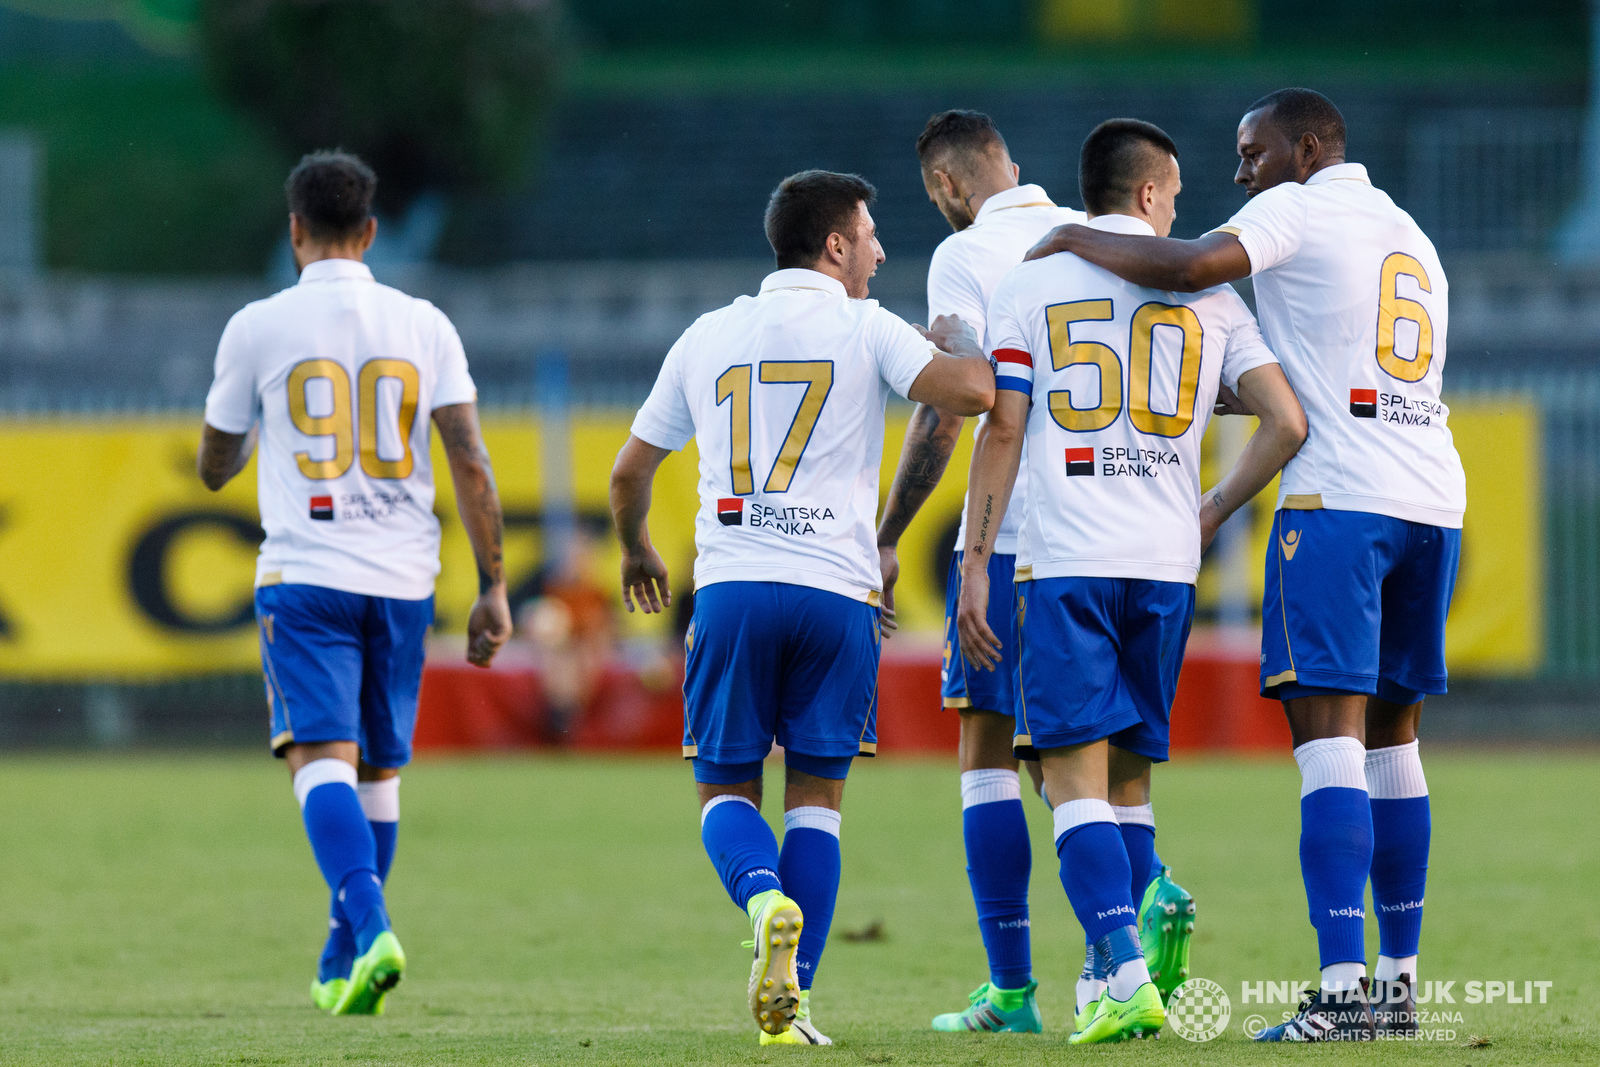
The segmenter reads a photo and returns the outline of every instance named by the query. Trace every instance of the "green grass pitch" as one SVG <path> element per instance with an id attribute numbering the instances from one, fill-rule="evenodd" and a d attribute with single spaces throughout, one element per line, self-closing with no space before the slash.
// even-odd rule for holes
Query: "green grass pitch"
<path id="1" fill-rule="evenodd" d="M 323 932 L 325 900 L 282 765 L 264 757 L 9 757 L 0 761 L 0 1064 L 768 1064 L 812 1056 L 834 1064 L 1261 1063 L 1300 1060 L 1468 1065 L 1599 1062 L 1600 855 L 1593 825 L 1600 758 L 1584 754 L 1428 752 L 1435 821 L 1423 978 L 1470 980 L 1554 981 L 1547 1005 L 1455 1005 L 1457 1039 L 1425 1045 L 1304 1049 L 1247 1044 L 1239 1022 L 1261 1008 L 1238 1003 L 1241 981 L 1312 979 L 1316 958 L 1297 868 L 1298 774 L 1290 762 L 1185 759 L 1156 773 L 1160 851 L 1199 902 L 1195 974 L 1218 981 L 1235 1001 L 1229 1032 L 1206 1045 L 1165 1033 L 1161 1041 L 1082 1049 L 1066 1045 L 1082 938 L 1059 885 L 1044 804 L 1029 797 L 1034 849 L 1034 952 L 1045 1035 L 932 1035 L 931 1015 L 958 1007 L 986 975 L 964 871 L 954 761 L 859 760 L 844 804 L 844 885 L 813 1003 L 816 1022 L 839 1043 L 833 1049 L 760 1048 L 744 1005 L 748 926 L 723 893 L 701 850 L 690 773 L 677 759 L 587 757 L 426 759 L 406 771 L 400 848 L 388 899 L 411 965 L 384 1018 L 334 1019 L 311 1008 L 306 993 Z M 884 939 L 852 942 L 840 935 L 881 921 Z"/>

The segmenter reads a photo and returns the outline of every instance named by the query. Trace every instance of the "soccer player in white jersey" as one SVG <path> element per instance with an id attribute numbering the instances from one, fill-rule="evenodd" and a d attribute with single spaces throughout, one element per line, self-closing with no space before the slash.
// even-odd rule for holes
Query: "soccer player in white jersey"
<path id="1" fill-rule="evenodd" d="M 1228 285 L 1187 296 L 1135 286 L 1072 255 L 1058 255 L 1014 268 L 998 285 L 988 309 L 988 346 L 997 367 L 997 399 L 972 463 L 958 628 L 962 651 L 975 669 L 1000 667 L 1002 645 L 990 626 L 988 557 L 996 550 L 998 521 L 1009 505 L 1024 443 L 1032 460 L 1016 561 L 1019 701 L 1014 742 L 1018 757 L 1039 758 L 1054 818 L 1061 879 L 1087 939 L 1102 958 L 1106 980 L 1080 979 L 1074 1043 L 1095 1043 L 1156 1034 L 1166 1018 L 1159 990 L 1151 981 L 1135 922 L 1138 878 L 1110 799 L 1131 793 L 1148 805 L 1151 764 L 1167 760 L 1169 716 L 1194 608 L 1194 585 L 1202 551 L 1224 519 L 1268 483 L 1305 439 L 1304 413 L 1244 303 Z M 1170 232 L 1180 183 L 1175 145 L 1163 131 L 1139 120 L 1113 118 L 1094 129 L 1081 148 L 1080 189 L 1094 231 L 1152 235 Z M 1199 474 L 1201 439 L 1220 386 L 1224 381 L 1248 399 L 1263 421 L 1231 473 L 1201 502 Z"/>
<path id="2" fill-rule="evenodd" d="M 479 433 L 474 387 L 459 338 L 445 315 L 429 303 L 376 283 L 362 259 L 376 232 L 371 206 L 377 178 L 350 154 L 324 152 L 306 156 L 287 179 L 291 239 L 300 283 L 234 314 L 219 343 L 198 462 L 203 483 L 216 491 L 243 469 L 259 439 L 259 507 L 266 536 L 258 560 L 255 600 L 271 725 L 271 750 L 287 762 L 315 859 L 331 890 L 329 935 L 311 991 L 314 1003 L 337 1014 L 377 1014 L 405 968 L 405 956 L 391 928 L 382 892 L 398 838 L 399 769 L 408 762 L 440 554 L 428 421 L 437 424 L 450 465 L 461 517 L 477 560 L 480 593 L 468 620 L 468 660 L 485 667 L 512 632 L 501 560 L 501 512 L 489 457 Z"/>
<path id="3" fill-rule="evenodd" d="M 1036 251 L 1070 250 L 1136 282 L 1188 291 L 1253 275 L 1262 329 L 1306 407 L 1310 430 L 1308 443 L 1284 472 L 1267 560 L 1263 612 L 1262 693 L 1284 700 L 1302 776 L 1300 859 L 1322 965 L 1321 988 L 1292 1022 L 1263 1031 L 1262 1040 L 1358 1039 L 1415 1032 L 1413 999 L 1431 822 L 1417 735 L 1424 698 L 1446 692 L 1445 624 L 1459 557 L 1466 488 L 1441 395 L 1448 313 L 1448 285 L 1433 245 L 1408 214 L 1372 185 L 1363 166 L 1345 161 L 1345 120 L 1330 100 L 1309 89 L 1284 89 L 1251 104 L 1238 129 L 1239 172 L 1249 201 L 1227 224 L 1194 241 L 1130 239 L 1068 226 Z M 1364 886 L 1370 875 L 1381 941 L 1374 982 L 1365 997 Z"/>
<path id="4" fill-rule="evenodd" d="M 694 614 L 686 640 L 684 757 L 692 760 L 700 799 L 703 843 L 730 896 L 749 915 L 756 940 L 747 998 L 764 1043 L 830 1044 L 810 1020 L 810 989 L 831 923 L 840 870 L 840 802 L 851 759 L 876 753 L 875 715 L 882 580 L 874 533 L 885 408 L 890 391 L 947 410 L 976 416 L 993 403 L 994 376 L 971 329 L 947 316 L 925 334 L 867 299 L 869 279 L 884 258 L 868 208 L 875 190 L 859 176 L 807 170 L 782 181 L 769 202 L 764 226 L 780 268 L 763 281 L 759 293 L 703 316 L 674 344 L 615 464 L 611 506 L 622 549 L 624 604 L 658 612 L 668 601 L 666 568 L 650 543 L 647 521 L 653 475 L 666 456 L 696 438 L 700 457 Z M 786 750 L 785 833 L 782 851 L 760 813 L 763 763 L 775 740 Z"/>

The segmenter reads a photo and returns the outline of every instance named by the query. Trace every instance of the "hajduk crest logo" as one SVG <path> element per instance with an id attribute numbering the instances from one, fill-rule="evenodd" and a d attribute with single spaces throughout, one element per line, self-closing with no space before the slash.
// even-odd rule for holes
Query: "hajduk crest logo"
<path id="1" fill-rule="evenodd" d="M 1377 389 L 1351 389 L 1349 411 L 1355 418 L 1377 418 Z"/>
<path id="2" fill-rule="evenodd" d="M 332 521 L 334 518 L 333 496 L 314 496 L 309 499 L 309 515 L 312 520 L 325 521 Z"/>
<path id="3" fill-rule="evenodd" d="M 1064 449 L 1067 476 L 1094 476 L 1094 449 L 1090 447 Z"/>
<path id="4" fill-rule="evenodd" d="M 717 508 L 717 516 L 720 523 L 725 526 L 742 525 L 745 501 L 741 498 L 719 498 Z"/>

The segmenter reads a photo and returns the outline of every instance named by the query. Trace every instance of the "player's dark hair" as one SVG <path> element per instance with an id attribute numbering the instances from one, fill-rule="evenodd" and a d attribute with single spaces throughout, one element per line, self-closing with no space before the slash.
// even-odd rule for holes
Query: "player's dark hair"
<path id="1" fill-rule="evenodd" d="M 765 214 L 765 232 L 780 268 L 812 267 L 823 253 L 830 233 L 854 235 L 853 221 L 860 203 L 871 205 L 876 195 L 875 187 L 860 176 L 813 169 L 800 172 L 784 179 L 772 193 Z"/>
<path id="2" fill-rule="evenodd" d="M 301 219 L 313 238 L 320 241 L 336 241 L 356 237 L 371 215 L 377 179 L 371 168 L 355 155 L 338 150 L 324 150 L 306 154 L 286 179 L 285 188 L 290 211 Z"/>
<path id="3" fill-rule="evenodd" d="M 930 168 L 953 157 L 960 158 L 998 148 L 1004 151 L 1006 144 L 990 117 L 978 111 L 961 109 L 953 109 L 932 115 L 916 142 L 916 151 L 923 167 Z"/>
<path id="4" fill-rule="evenodd" d="M 1160 179 L 1164 175 L 1168 157 L 1177 157 L 1177 147 L 1169 135 L 1153 124 L 1136 119 L 1118 118 L 1104 121 L 1089 134 L 1081 149 L 1079 174 L 1080 192 L 1086 211 L 1099 216 L 1128 206 L 1137 190 L 1143 183 Z"/>
<path id="5" fill-rule="evenodd" d="M 1305 88 L 1285 88 L 1272 93 L 1249 105 L 1246 115 L 1266 110 L 1274 125 L 1294 143 L 1308 132 L 1313 133 L 1324 147 L 1342 153 L 1346 143 L 1346 125 L 1342 114 L 1330 99 L 1318 92 Z"/>

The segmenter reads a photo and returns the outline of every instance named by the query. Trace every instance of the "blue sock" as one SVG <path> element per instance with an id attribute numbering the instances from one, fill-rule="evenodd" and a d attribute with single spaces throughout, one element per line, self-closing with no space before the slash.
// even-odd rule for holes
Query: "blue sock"
<path id="1" fill-rule="evenodd" d="M 380 880 L 386 883 L 397 847 L 398 821 L 369 821 L 369 825 L 374 837 L 376 870 Z"/>
<path id="2" fill-rule="evenodd" d="M 1162 868 L 1155 847 L 1155 830 L 1153 826 L 1140 823 L 1125 823 L 1119 821 L 1119 828 L 1130 862 L 1132 900 L 1136 908 L 1140 905 L 1147 887 L 1160 873 Z"/>
<path id="3" fill-rule="evenodd" d="M 357 954 L 364 953 L 389 925 L 376 865 L 376 848 L 372 832 L 356 792 L 354 767 L 332 758 L 311 761 L 295 775 L 295 789 L 302 806 L 303 819 L 317 863 L 334 895 L 342 920 L 352 928 Z"/>
<path id="4" fill-rule="evenodd" d="M 1090 943 L 1097 943 L 1112 931 L 1135 923 L 1138 916 L 1130 898 L 1131 874 L 1127 852 L 1109 803 L 1100 800 L 1082 799 L 1061 804 L 1055 811 L 1056 846 L 1060 862 L 1060 877 L 1074 911 Z"/>
<path id="5" fill-rule="evenodd" d="M 329 922 L 329 932 L 318 966 L 318 982 L 326 982 L 334 978 L 348 977 L 357 953 L 353 929 L 343 918 L 344 913 L 335 895 L 330 894 Z"/>
<path id="6" fill-rule="evenodd" d="M 358 782 L 357 791 L 374 840 L 376 871 L 380 882 L 386 883 L 396 849 L 398 829 L 398 777 L 374 782 Z M 330 901 L 329 933 L 319 964 L 319 981 L 326 982 L 333 978 L 348 976 L 357 952 L 354 930 L 342 917 L 344 912 L 335 896 Z"/>
<path id="7" fill-rule="evenodd" d="M 998 989 L 1021 989 L 1032 981 L 1028 893 L 1031 870 L 1031 847 L 1017 771 L 990 769 L 962 773 L 963 827 L 969 880 L 976 906 L 981 936 L 988 956 L 991 984 Z"/>
<path id="8" fill-rule="evenodd" d="M 796 956 L 796 965 L 801 989 L 810 989 L 825 946 L 834 912 L 841 871 L 839 831 L 840 813 L 821 807 L 801 807 L 785 812 L 785 833 L 778 868 L 784 893 L 798 904 L 805 919 Z"/>
<path id="9" fill-rule="evenodd" d="M 778 846 L 772 831 L 754 804 L 741 797 L 725 795 L 714 798 L 702 810 L 702 842 L 732 900 L 743 910 L 751 897 L 766 890 L 782 888 L 778 873 Z"/>
<path id="10" fill-rule="evenodd" d="M 1348 962 L 1365 964 L 1364 893 L 1373 854 L 1373 821 L 1365 785 L 1364 746 L 1352 737 L 1313 740 L 1294 749 L 1304 775 L 1300 856 L 1311 923 L 1317 931 L 1321 967 Z"/>
<path id="11" fill-rule="evenodd" d="M 1394 974 L 1385 974 L 1385 966 L 1395 961 L 1408 961 L 1415 981 L 1414 962 L 1410 958 L 1418 955 L 1431 831 L 1430 803 L 1416 740 L 1407 744 L 1367 751 L 1365 768 L 1369 791 L 1374 843 L 1371 880 L 1380 936 L 1379 977 L 1394 978 L 1401 968 L 1393 965 Z"/>

